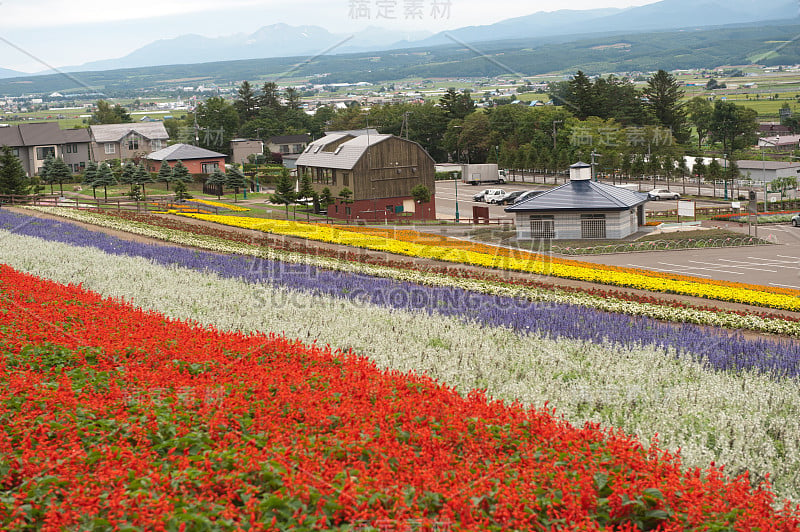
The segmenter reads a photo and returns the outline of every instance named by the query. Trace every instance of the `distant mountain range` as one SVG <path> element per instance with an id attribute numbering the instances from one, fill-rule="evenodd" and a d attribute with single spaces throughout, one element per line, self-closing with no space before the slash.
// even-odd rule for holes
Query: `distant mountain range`
<path id="1" fill-rule="evenodd" d="M 155 41 L 121 58 L 92 62 L 77 66 L 63 67 L 62 71 L 94 71 L 174 64 L 192 64 L 219 61 L 300 56 L 326 55 L 437 46 L 445 44 L 477 43 L 502 40 L 531 39 L 569 36 L 569 40 L 576 40 L 594 34 L 614 32 L 646 32 L 684 28 L 717 27 L 732 24 L 753 24 L 765 21 L 787 22 L 799 15 L 796 0 L 780 0 L 774 3 L 755 0 L 662 0 L 655 3 L 624 9 L 609 8 L 539 12 L 526 16 L 507 19 L 491 25 L 466 27 L 431 35 L 426 32 L 407 33 L 371 27 L 354 34 L 334 34 L 319 26 L 294 26 L 279 24 L 265 26 L 251 34 L 237 34 L 214 38 L 193 34 Z M 0 69 L 0 77 L 26 75 Z M 52 74 L 51 70 L 39 74 Z"/>
<path id="2" fill-rule="evenodd" d="M 399 42 L 414 42 L 430 36 L 430 32 L 409 32 L 393 31 L 375 27 L 369 27 L 354 34 L 334 34 L 319 26 L 295 26 L 279 23 L 263 27 L 251 34 L 237 34 L 214 38 L 193 34 L 155 41 L 121 58 L 91 62 L 78 66 L 65 67 L 60 70 L 73 71 L 93 71 L 117 68 L 131 68 L 169 64 L 188 64 L 218 61 L 313 55 L 321 53 L 350 53 L 385 49 Z"/>
<path id="3" fill-rule="evenodd" d="M 586 34 L 590 33 L 651 31 L 755 23 L 769 20 L 783 21 L 795 18 L 799 15 L 797 2 L 793 0 L 782 0 L 773 4 L 757 0 L 663 0 L 651 4 L 625 9 L 562 10 L 551 12 L 538 12 L 531 15 L 509 19 L 491 25 L 467 27 L 441 33 L 414 44 L 423 45 L 433 45 L 449 43 L 456 39 L 468 43 L 499 40 Z"/>
<path id="4" fill-rule="evenodd" d="M 22 72 L 3 68 L 0 68 L 0 79 L 6 78 L 10 78 L 22 76 L 26 76 L 29 75 Z"/>

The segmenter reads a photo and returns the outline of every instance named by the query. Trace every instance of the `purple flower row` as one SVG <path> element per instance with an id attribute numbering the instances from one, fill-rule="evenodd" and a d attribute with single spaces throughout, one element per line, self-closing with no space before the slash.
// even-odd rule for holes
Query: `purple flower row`
<path id="1" fill-rule="evenodd" d="M 310 266 L 236 255 L 226 255 L 170 246 L 139 243 L 84 229 L 72 223 L 43 219 L 0 211 L 0 228 L 20 234 L 81 246 L 91 246 L 110 254 L 144 257 L 160 265 L 176 265 L 255 283 L 266 283 L 308 293 L 348 299 L 358 304 L 369 303 L 405 310 L 421 311 L 455 317 L 479 325 L 509 327 L 516 331 L 536 333 L 553 338 L 563 337 L 599 342 L 607 341 L 622 346 L 652 345 L 675 349 L 678 353 L 691 354 L 717 370 L 755 369 L 771 375 L 797 377 L 800 373 L 800 342 L 789 339 L 749 339 L 737 332 L 690 324 L 665 324 L 651 318 L 605 312 L 578 305 L 533 302 L 518 298 L 487 295 L 453 287 L 433 287 L 388 279 L 327 270 Z"/>

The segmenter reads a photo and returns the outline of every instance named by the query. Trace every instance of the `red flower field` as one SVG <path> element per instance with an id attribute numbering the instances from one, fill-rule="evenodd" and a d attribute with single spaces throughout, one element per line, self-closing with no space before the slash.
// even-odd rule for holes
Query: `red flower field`
<path id="1" fill-rule="evenodd" d="M 592 426 L 573 427 L 550 412 L 490 400 L 478 390 L 465 397 L 424 377 L 382 371 L 357 354 L 301 344 L 278 336 L 227 333 L 175 321 L 82 290 L 44 281 L 0 265 L 0 526 L 4 529 L 84 529 L 201 530 L 205 529 L 492 530 L 522 529 L 623 530 L 797 530 L 800 516 L 787 505 L 779 511 L 767 487 L 752 488 L 746 478 L 729 479 L 718 469 L 682 471 L 679 460 L 653 445 L 649 450 L 633 439 Z"/>

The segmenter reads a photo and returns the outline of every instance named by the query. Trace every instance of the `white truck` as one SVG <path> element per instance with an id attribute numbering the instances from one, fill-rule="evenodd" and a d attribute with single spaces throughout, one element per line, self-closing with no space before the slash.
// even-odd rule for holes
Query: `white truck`
<path id="1" fill-rule="evenodd" d="M 472 185 L 485 184 L 505 184 L 505 170 L 499 170 L 497 164 L 464 164 L 462 167 L 462 182 Z"/>

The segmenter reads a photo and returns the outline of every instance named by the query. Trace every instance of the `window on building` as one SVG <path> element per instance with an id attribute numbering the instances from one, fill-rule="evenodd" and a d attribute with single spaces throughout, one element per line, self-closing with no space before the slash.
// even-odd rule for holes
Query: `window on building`
<path id="1" fill-rule="evenodd" d="M 342 175 L 342 185 L 346 187 L 348 187 L 350 186 L 349 177 L 349 173 L 347 172 L 343 172 Z"/>
<path id="2" fill-rule="evenodd" d="M 280 145 L 280 153 L 283 154 L 288 154 L 290 153 L 289 146 L 290 145 Z"/>
<path id="3" fill-rule="evenodd" d="M 531 238 L 550 239 L 555 238 L 554 217 L 545 215 L 531 215 L 530 220 Z"/>
<path id="4" fill-rule="evenodd" d="M 12 148 L 11 150 L 12 154 L 16 157 L 19 157 L 19 148 Z"/>
<path id="5" fill-rule="evenodd" d="M 214 170 L 219 168 L 219 166 L 218 162 L 214 162 L 212 163 L 202 163 L 202 173 L 209 174 L 214 172 Z"/>
<path id="6" fill-rule="evenodd" d="M 105 143 L 105 154 L 115 154 L 116 152 L 116 147 L 114 143 Z"/>
<path id="7" fill-rule="evenodd" d="M 43 147 L 36 147 L 36 154 L 37 160 L 44 160 L 50 155 L 55 157 L 55 147 L 51 146 L 47 146 Z"/>
<path id="8" fill-rule="evenodd" d="M 293 153 L 296 154 L 302 153 L 304 148 L 303 144 L 294 144 L 293 149 Z"/>
<path id="9" fill-rule="evenodd" d="M 154 151 L 160 150 L 162 147 L 162 141 L 159 139 L 153 139 L 155 140 L 151 140 L 151 149 Z"/>
<path id="10" fill-rule="evenodd" d="M 129 137 L 128 142 L 128 150 L 138 150 L 139 148 L 139 137 L 135 135 L 133 135 Z"/>
<path id="11" fill-rule="evenodd" d="M 601 239 L 606 238 L 606 223 L 605 214 L 581 214 L 581 237 L 585 239 Z"/>

